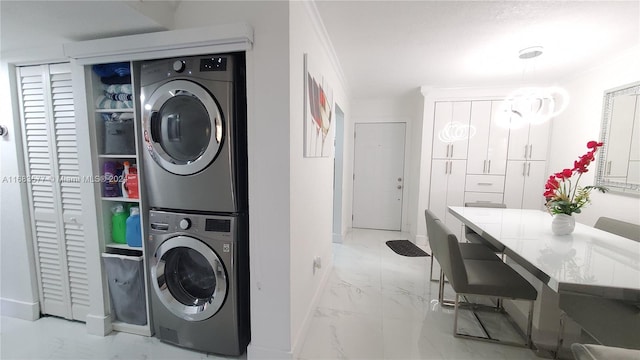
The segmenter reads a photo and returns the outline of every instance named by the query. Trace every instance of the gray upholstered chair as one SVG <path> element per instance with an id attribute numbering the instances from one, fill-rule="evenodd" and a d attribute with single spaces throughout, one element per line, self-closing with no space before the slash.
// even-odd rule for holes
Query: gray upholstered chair
<path id="1" fill-rule="evenodd" d="M 460 243 L 460 250 L 463 258 L 468 259 L 485 260 L 500 261 L 500 259 L 492 250 L 481 244 L 467 243 Z M 430 247 L 432 246 L 431 241 L 430 226 L 434 221 L 439 220 L 434 213 L 427 209 L 425 211 L 425 218 Z M 440 289 L 439 300 L 445 305 L 454 306 L 453 301 L 443 300 L 444 284 L 440 283 Z M 430 273 L 430 280 L 434 281 L 432 274 L 433 272 L 433 266 L 434 256 L 431 256 Z M 439 281 L 436 278 L 435 281 Z"/>
<path id="2" fill-rule="evenodd" d="M 501 261 L 464 259 L 460 251 L 461 247 L 456 236 L 440 221 L 432 218 L 427 226 L 431 228 L 429 240 L 432 245 L 432 254 L 439 262 L 442 270 L 440 279 L 441 287 L 446 277 L 456 294 L 455 299 L 454 336 L 459 337 L 527 347 L 531 347 L 531 334 L 534 303 L 537 297 L 537 292 L 532 285 L 508 265 Z M 529 301 L 530 304 L 525 334 L 524 344 L 510 341 L 503 341 L 491 337 L 488 332 L 485 337 L 479 337 L 471 335 L 458 333 L 457 325 L 459 308 L 471 308 L 475 311 L 489 309 L 496 311 L 495 307 L 490 307 L 459 301 L 463 295 L 476 295 Z"/>
<path id="3" fill-rule="evenodd" d="M 560 325 L 556 353 L 556 358 L 562 347 L 565 319 L 568 316 L 578 323 L 585 332 L 594 339 L 604 345 L 618 347 L 640 349 L 640 304 L 608 299 L 576 293 L 564 292 L 559 294 L 559 306 L 561 310 Z M 593 227 L 640 242 L 640 227 L 639 225 L 601 216 Z"/>
<path id="4" fill-rule="evenodd" d="M 476 243 L 484 245 L 493 251 L 497 253 L 504 254 L 505 246 L 497 246 L 493 244 L 467 226 L 464 226 L 465 232 L 465 238 L 471 243 Z M 475 202 L 474 202 L 468 202 L 463 205 L 466 207 L 472 207 L 495 208 L 506 208 L 506 205 L 502 203 Z"/>
<path id="5" fill-rule="evenodd" d="M 599 345 L 575 343 L 571 345 L 571 350 L 575 359 L 576 360 L 635 360 L 640 359 L 640 350 L 634 350 L 623 348 L 605 346 Z"/>
<path id="6" fill-rule="evenodd" d="M 594 228 L 600 229 L 614 234 L 640 242 L 640 225 L 638 225 L 618 220 L 606 217 L 601 217 L 595 222 Z"/>

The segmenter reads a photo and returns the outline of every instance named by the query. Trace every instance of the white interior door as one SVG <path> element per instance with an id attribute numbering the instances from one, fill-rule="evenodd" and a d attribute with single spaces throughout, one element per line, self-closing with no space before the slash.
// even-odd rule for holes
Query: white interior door
<path id="1" fill-rule="evenodd" d="M 84 230 L 83 231 L 75 116 L 70 67 L 68 63 L 20 67 L 17 71 L 26 171 L 31 220 L 39 288 L 41 313 L 48 314 L 84 321 L 89 309 L 88 285 Z"/>
<path id="2" fill-rule="evenodd" d="M 401 230 L 402 210 L 404 179 L 404 161 L 405 123 L 360 123 L 355 125 L 354 176 L 353 205 L 353 227 L 390 230 Z"/>

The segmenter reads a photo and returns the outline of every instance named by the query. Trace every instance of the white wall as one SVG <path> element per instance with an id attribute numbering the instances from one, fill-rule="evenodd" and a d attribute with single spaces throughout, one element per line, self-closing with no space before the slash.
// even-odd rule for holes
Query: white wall
<path id="1" fill-rule="evenodd" d="M 332 262 L 332 232 L 334 161 L 333 156 L 321 158 L 303 158 L 304 143 L 303 104 L 304 85 L 303 54 L 307 54 L 308 62 L 316 75 L 322 75 L 333 92 L 333 99 L 345 113 L 345 123 L 349 122 L 350 108 L 338 65 L 332 62 L 332 50 L 323 35 L 324 29 L 315 11 L 315 5 L 308 2 L 295 1 L 290 3 L 290 114 L 290 176 L 291 192 L 290 196 L 291 216 L 291 314 L 292 350 L 295 358 L 303 343 L 307 328 L 313 316 L 316 304 L 331 270 Z M 316 256 L 322 257 L 322 268 L 314 272 L 313 261 Z M 335 122 L 326 142 L 333 143 Z"/>
<path id="2" fill-rule="evenodd" d="M 588 150 L 585 143 L 590 140 L 599 140 L 604 91 L 616 87 L 634 82 L 640 81 L 640 45 L 615 57 L 612 61 L 563 82 L 560 84 L 569 92 L 570 100 L 568 108 L 559 116 L 553 120 L 553 125 L 550 145 L 549 172 L 556 172 L 573 165 L 573 161 Z M 592 204 L 584 208 L 581 214 L 576 215 L 576 220 L 592 226 L 601 215 L 640 224 L 640 198 L 636 196 L 625 196 L 612 193 L 592 193 Z M 583 176 L 580 182 L 581 186 L 589 185 L 594 183 L 597 165 L 595 162 L 590 165 L 588 173 Z"/>
<path id="3" fill-rule="evenodd" d="M 11 83 L 15 83 L 15 73 L 3 58 L 0 68 L 0 124 L 8 128 L 8 134 L 0 139 L 0 313 L 5 316 L 10 316 L 30 320 L 36 320 L 39 316 L 39 297 L 36 284 L 35 269 L 31 266 L 33 254 L 29 226 L 28 208 L 22 206 L 27 200 L 26 184 L 15 181 L 24 172 L 19 114 L 13 112 L 16 96 L 11 94 Z"/>
<path id="4" fill-rule="evenodd" d="M 353 125 L 360 123 L 406 122 L 404 172 L 404 183 L 402 213 L 402 231 L 413 232 L 415 215 L 408 209 L 416 209 L 415 198 L 417 194 L 419 182 L 417 176 L 416 162 L 419 158 L 420 153 L 416 151 L 416 143 L 420 143 L 419 136 L 416 136 L 416 132 L 420 133 L 422 126 L 422 120 L 419 116 L 422 106 L 422 100 L 417 91 L 395 98 L 354 99 L 351 104 L 351 116 Z M 344 174 L 345 178 L 352 179 L 354 139 L 353 133 L 354 129 L 350 128 L 350 132 L 345 132 L 345 149 L 350 149 L 349 159 L 351 174 Z M 351 187 L 348 192 L 343 192 L 343 196 L 353 201 L 353 181 L 350 181 Z M 349 211 L 348 225 L 352 223 Z"/>
<path id="5" fill-rule="evenodd" d="M 176 29 L 242 22 L 248 22 L 254 29 L 254 48 L 247 52 L 248 135 L 250 231 L 251 313 L 252 340 L 248 350 L 248 357 L 288 358 L 291 352 L 290 240 L 291 236 L 290 215 L 290 163 L 289 159 L 290 123 L 289 38 L 289 3 L 280 1 L 261 2 L 183 1 L 177 9 L 174 22 Z"/>

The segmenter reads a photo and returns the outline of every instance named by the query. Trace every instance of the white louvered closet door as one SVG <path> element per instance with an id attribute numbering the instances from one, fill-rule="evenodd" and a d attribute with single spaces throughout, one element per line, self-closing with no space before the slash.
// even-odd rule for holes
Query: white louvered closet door
<path id="1" fill-rule="evenodd" d="M 23 138 L 25 154 L 25 166 L 27 174 L 34 247 L 40 293 L 41 313 L 84 321 L 89 309 L 88 285 L 84 234 L 81 218 L 82 209 L 74 107 L 70 67 L 68 63 L 20 67 L 17 71 L 23 130 Z"/>

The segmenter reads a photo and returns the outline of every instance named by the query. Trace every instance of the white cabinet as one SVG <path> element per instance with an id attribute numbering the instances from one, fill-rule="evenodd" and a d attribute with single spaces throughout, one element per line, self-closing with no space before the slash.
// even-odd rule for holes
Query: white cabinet
<path id="1" fill-rule="evenodd" d="M 459 101 L 455 102 L 436 102 L 435 107 L 434 118 L 433 159 L 467 159 L 467 148 L 469 132 L 469 123 L 471 108 L 471 101 Z"/>
<path id="2" fill-rule="evenodd" d="M 87 266 L 81 190 L 76 130 L 76 121 L 71 72 L 69 63 L 58 64 L 17 67 L 17 78 L 23 136 L 26 176 L 22 181 L 27 184 L 33 242 L 36 263 L 41 313 L 53 315 L 85 322 L 89 309 L 89 282 Z"/>
<path id="3" fill-rule="evenodd" d="M 466 160 L 443 160 L 437 159 L 432 162 L 430 198 L 429 209 L 439 218 L 461 239 L 461 222 L 448 212 L 447 206 L 464 206 L 464 197 L 466 170 Z"/>
<path id="4" fill-rule="evenodd" d="M 509 137 L 508 156 L 508 160 L 527 160 L 546 161 L 548 147 L 550 124 L 550 120 L 540 124 L 532 124 L 517 128 L 510 129 Z"/>
<path id="5" fill-rule="evenodd" d="M 495 115 L 498 111 L 500 103 L 499 101 L 473 101 L 471 107 L 470 127 L 475 134 L 469 138 L 468 153 L 467 173 L 474 174 L 504 175 L 506 170 L 506 164 L 509 139 L 509 129 L 498 125 L 495 120 Z"/>
<path id="6" fill-rule="evenodd" d="M 545 199 L 543 198 L 545 180 L 547 176 L 545 172 L 546 168 L 546 161 L 527 161 L 511 160 L 508 161 L 505 185 L 504 194 L 504 202 L 508 208 L 539 209 L 543 209 Z"/>

